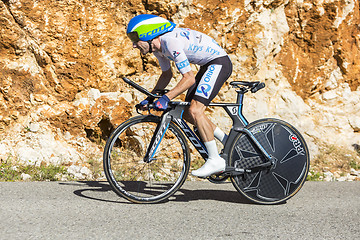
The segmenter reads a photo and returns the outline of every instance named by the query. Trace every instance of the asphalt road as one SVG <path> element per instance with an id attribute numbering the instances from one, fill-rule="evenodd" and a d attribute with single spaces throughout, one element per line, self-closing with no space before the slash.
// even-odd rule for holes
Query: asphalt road
<path id="1" fill-rule="evenodd" d="M 230 183 L 220 184 L 212 184 L 208 182 L 187 182 L 171 201 L 162 204 L 146 205 L 132 204 L 117 196 L 110 188 L 107 182 L 2 182 L 0 186 L 0 239 L 135 239 L 289 239 L 360 239 L 360 182 L 306 182 L 301 191 L 285 204 L 270 206 L 250 204 L 243 200 Z"/>

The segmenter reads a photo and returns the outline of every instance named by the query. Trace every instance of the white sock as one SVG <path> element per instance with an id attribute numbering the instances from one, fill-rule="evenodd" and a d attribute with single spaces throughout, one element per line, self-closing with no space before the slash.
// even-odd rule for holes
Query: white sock
<path id="1" fill-rule="evenodd" d="M 204 144 L 208 152 L 209 159 L 210 158 L 219 158 L 219 154 L 217 148 L 216 141 L 214 140 L 208 142 L 204 142 Z"/>
<path id="2" fill-rule="evenodd" d="M 224 145 L 226 141 L 228 136 L 218 127 L 216 127 L 215 131 L 214 129 L 214 134 L 215 138 L 216 138 L 220 141 L 221 141 L 223 145 Z"/>

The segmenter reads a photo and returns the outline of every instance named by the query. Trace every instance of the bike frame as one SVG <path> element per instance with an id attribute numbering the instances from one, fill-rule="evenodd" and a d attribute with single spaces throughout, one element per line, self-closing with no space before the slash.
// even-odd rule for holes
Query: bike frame
<path id="1" fill-rule="evenodd" d="M 208 159 L 208 152 L 201 139 L 184 120 L 183 116 L 190 106 L 190 102 L 170 101 L 167 109 L 158 116 L 153 115 L 154 104 L 147 104 L 148 113 L 138 110 L 144 110 L 144 106 L 135 105 L 137 112 L 142 115 L 127 120 L 117 127 L 108 140 L 104 150 L 104 172 L 113 190 L 120 196 L 137 203 L 154 203 L 162 201 L 173 195 L 182 185 L 185 181 L 190 169 L 190 153 L 186 137 L 204 159 Z M 269 118 L 260 119 L 251 123 L 247 121 L 242 112 L 245 93 L 250 91 L 254 93 L 265 87 L 265 84 L 258 81 L 253 82 L 241 81 L 232 81 L 228 84 L 236 89 L 237 95 L 236 103 L 210 103 L 209 107 L 222 107 L 232 120 L 232 125 L 220 155 L 227 163 L 225 170 L 206 177 L 210 181 L 214 183 L 220 183 L 230 178 L 237 191 L 250 201 L 263 204 L 277 204 L 285 201 L 297 193 L 304 183 L 309 169 L 310 160 L 307 145 L 300 132 L 288 123 L 279 119 Z M 141 92 L 156 99 L 164 95 L 166 90 L 156 91 L 156 95 L 126 78 L 122 79 Z M 147 142 L 140 150 L 136 145 L 127 149 L 127 143 L 132 143 L 132 134 L 137 139 L 136 131 L 141 124 L 144 134 L 140 130 L 138 136 Z M 175 141 L 183 149 L 172 149 Z M 169 155 L 169 151 L 177 151 L 174 159 Z M 178 156 L 177 150 L 182 151 L 182 155 Z M 172 134 L 164 134 L 169 130 Z M 181 161 L 177 164 L 180 157 Z"/>
<path id="2" fill-rule="evenodd" d="M 147 150 L 144 160 L 146 162 L 151 162 L 156 151 L 165 133 L 169 126 L 171 121 L 175 123 L 183 132 L 188 139 L 199 153 L 205 160 L 208 158 L 208 153 L 203 143 L 191 129 L 182 117 L 186 107 L 190 106 L 190 102 L 180 102 L 172 101 L 168 104 L 172 107 L 161 115 L 161 120 L 157 127 Z M 222 107 L 233 121 L 233 124 L 221 154 L 221 157 L 227 161 L 229 167 L 229 154 L 236 136 L 240 132 L 245 134 L 250 137 L 250 138 L 269 162 L 263 166 L 267 167 L 274 163 L 271 155 L 265 150 L 250 131 L 245 127 L 249 124 L 248 122 L 242 113 L 244 94 L 248 91 L 244 89 L 242 90 L 237 90 L 238 95 L 236 103 L 210 103 L 209 106 L 214 107 Z M 235 170 L 228 167 L 226 171 Z M 243 173 L 245 170 L 239 171 Z"/>

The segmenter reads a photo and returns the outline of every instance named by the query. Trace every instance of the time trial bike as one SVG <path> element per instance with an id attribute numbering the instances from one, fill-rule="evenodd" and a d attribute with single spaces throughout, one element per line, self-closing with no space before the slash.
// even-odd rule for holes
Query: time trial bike
<path id="1" fill-rule="evenodd" d="M 119 125 L 111 134 L 106 144 L 103 156 L 104 172 L 113 190 L 120 196 L 132 202 L 139 203 L 157 203 L 168 199 L 183 185 L 189 172 L 190 164 L 190 150 L 186 137 L 205 161 L 208 157 L 207 150 L 200 138 L 187 124 L 182 117 L 183 113 L 190 104 L 189 102 L 177 101 L 170 101 L 167 109 L 160 116 L 152 115 L 150 109 L 148 114 L 133 117 Z M 305 141 L 300 132 L 287 122 L 272 118 L 265 118 L 249 123 L 242 113 L 244 94 L 248 92 L 254 93 L 266 86 L 261 82 L 233 81 L 229 83 L 237 92 L 237 103 L 210 103 L 209 107 L 222 107 L 231 119 L 233 123 L 220 156 L 226 160 L 227 165 L 225 171 L 208 177 L 211 182 L 221 182 L 230 178 L 233 185 L 240 194 L 254 203 L 267 204 L 276 204 L 284 202 L 296 194 L 304 184 L 309 170 L 310 161 L 308 148 Z M 158 98 L 165 94 L 164 90 L 154 94 L 124 76 L 123 80 L 139 91 L 154 98 Z M 149 109 L 154 107 L 150 104 Z"/>

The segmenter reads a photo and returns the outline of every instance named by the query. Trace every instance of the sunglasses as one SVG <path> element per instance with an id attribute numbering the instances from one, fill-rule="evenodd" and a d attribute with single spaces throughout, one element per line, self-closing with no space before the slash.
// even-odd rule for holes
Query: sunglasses
<path id="1" fill-rule="evenodd" d="M 132 42 L 136 42 L 140 41 L 139 37 L 137 32 L 131 32 L 127 34 L 127 35 L 130 39 Z"/>

